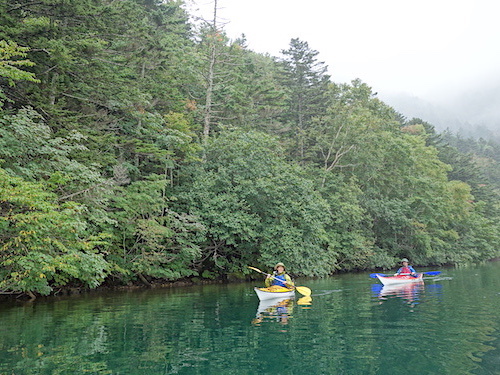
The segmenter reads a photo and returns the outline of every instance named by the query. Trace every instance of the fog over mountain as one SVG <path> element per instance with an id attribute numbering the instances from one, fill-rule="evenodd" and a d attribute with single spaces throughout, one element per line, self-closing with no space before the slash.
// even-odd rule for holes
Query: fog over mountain
<path id="1" fill-rule="evenodd" d="M 408 118 L 418 117 L 434 125 L 439 132 L 447 129 L 467 135 L 482 136 L 477 129 L 490 129 L 500 140 L 500 60 L 498 16 L 499 0 L 473 0 L 461 1 L 451 0 L 407 2 L 395 0 L 365 0 L 345 1 L 313 0 L 307 3 L 299 0 L 217 0 L 217 12 L 214 12 L 215 0 L 187 0 L 191 14 L 205 20 L 213 20 L 215 13 L 220 26 L 232 40 L 244 36 L 247 47 L 253 51 L 279 57 L 293 37 L 308 42 L 310 48 L 319 52 L 318 61 L 325 62 L 332 79 L 338 83 L 348 83 L 355 79 L 360 79 L 379 93 L 378 97 Z"/>
<path id="2" fill-rule="evenodd" d="M 453 132 L 466 136 L 494 138 L 500 141 L 500 82 L 486 84 L 482 87 L 477 86 L 460 92 L 426 98 L 406 93 L 379 93 L 379 98 L 409 119 L 414 118 L 420 118 L 435 126 L 436 130 L 440 132 L 449 129 Z"/>

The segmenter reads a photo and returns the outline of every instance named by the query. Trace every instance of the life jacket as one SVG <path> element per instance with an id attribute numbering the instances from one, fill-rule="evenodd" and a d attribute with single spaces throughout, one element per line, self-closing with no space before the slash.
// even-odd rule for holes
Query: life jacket
<path id="1" fill-rule="evenodd" d="M 285 287 L 286 280 L 285 275 L 286 274 L 283 274 L 279 275 L 274 275 L 274 278 L 272 282 L 272 285 L 276 285 Z"/>
<path id="2" fill-rule="evenodd" d="M 405 267 L 401 267 L 398 273 L 400 274 L 404 274 L 408 275 L 412 273 L 411 269 L 407 266 Z"/>

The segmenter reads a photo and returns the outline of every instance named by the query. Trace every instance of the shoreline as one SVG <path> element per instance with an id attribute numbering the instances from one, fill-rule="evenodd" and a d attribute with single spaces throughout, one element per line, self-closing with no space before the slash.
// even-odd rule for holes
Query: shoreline
<path id="1" fill-rule="evenodd" d="M 56 298 L 61 297 L 107 293 L 117 291 L 124 291 L 143 290 L 192 287 L 194 286 L 222 284 L 250 282 L 248 281 L 259 280 L 255 277 L 251 278 L 248 277 L 210 280 L 211 279 L 201 279 L 196 277 L 194 278 L 187 278 L 173 281 L 159 280 L 153 280 L 147 284 L 138 280 L 137 282 L 124 285 L 117 284 L 113 285 L 111 282 L 105 283 L 96 288 L 91 288 L 80 286 L 66 286 L 58 288 L 47 295 L 33 295 L 34 299 L 27 292 L 8 292 L 0 293 L 0 304 L 9 303 L 32 303 L 38 301 L 47 301 Z M 340 272 L 335 274 L 369 272 L 380 272 L 380 270 L 358 270 L 360 271 Z M 500 257 L 488 259 L 485 263 L 500 262 Z M 450 265 L 443 265 L 438 268 L 454 267 Z M 422 268 L 433 267 L 431 266 L 423 266 Z"/>

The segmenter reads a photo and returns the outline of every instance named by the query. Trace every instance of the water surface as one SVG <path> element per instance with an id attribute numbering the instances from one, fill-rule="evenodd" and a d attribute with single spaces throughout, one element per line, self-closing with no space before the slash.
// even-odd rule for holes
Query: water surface
<path id="1" fill-rule="evenodd" d="M 369 273 L 340 275 L 320 280 L 299 279 L 297 283 L 313 289 L 312 301 L 298 298 L 260 305 L 250 283 L 106 293 L 53 299 L 31 303 L 0 304 L 0 374 L 278 374 L 399 374 L 408 372 L 422 374 L 500 374 L 500 262 L 464 269 L 444 269 L 440 276 L 425 279 L 424 283 L 393 289 L 382 288 L 377 280 L 369 278 Z"/>

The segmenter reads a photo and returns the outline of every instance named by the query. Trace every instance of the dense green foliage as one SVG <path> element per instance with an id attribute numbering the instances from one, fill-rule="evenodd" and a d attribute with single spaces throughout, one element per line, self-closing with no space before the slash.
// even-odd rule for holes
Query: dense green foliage
<path id="1" fill-rule="evenodd" d="M 499 145 L 490 140 L 465 140 L 451 134 L 436 134 L 432 126 L 419 119 L 408 121 L 376 97 L 368 86 L 357 79 L 349 84 L 335 84 L 306 42 L 294 38 L 280 59 L 247 50 L 244 39 L 230 42 L 216 22 L 199 26 L 191 23 L 181 1 L 44 0 L 40 2 L 0 0 L 0 249 L 0 291 L 49 293 L 52 288 L 69 284 L 96 287 L 105 280 L 123 282 L 139 280 L 148 284 L 156 279 L 174 280 L 194 276 L 213 278 L 245 275 L 247 265 L 268 267 L 278 260 L 286 262 L 296 275 L 323 276 L 332 272 L 393 266 L 397 258 L 407 256 L 417 265 L 477 262 L 500 255 Z"/>
<path id="2" fill-rule="evenodd" d="M 0 288 L 11 291 L 48 293 L 51 289 L 50 285 L 54 284 L 60 286 L 67 284 L 70 280 L 77 279 L 92 287 L 98 286 L 106 278 L 109 265 L 104 259 L 103 254 L 107 246 L 104 235 L 87 233 L 86 224 L 82 219 L 83 207 L 71 202 L 57 205 L 55 194 L 45 191 L 41 184 L 27 182 L 18 177 L 11 177 L 5 171 L 0 169 L 1 234 L 0 279 Z"/>

